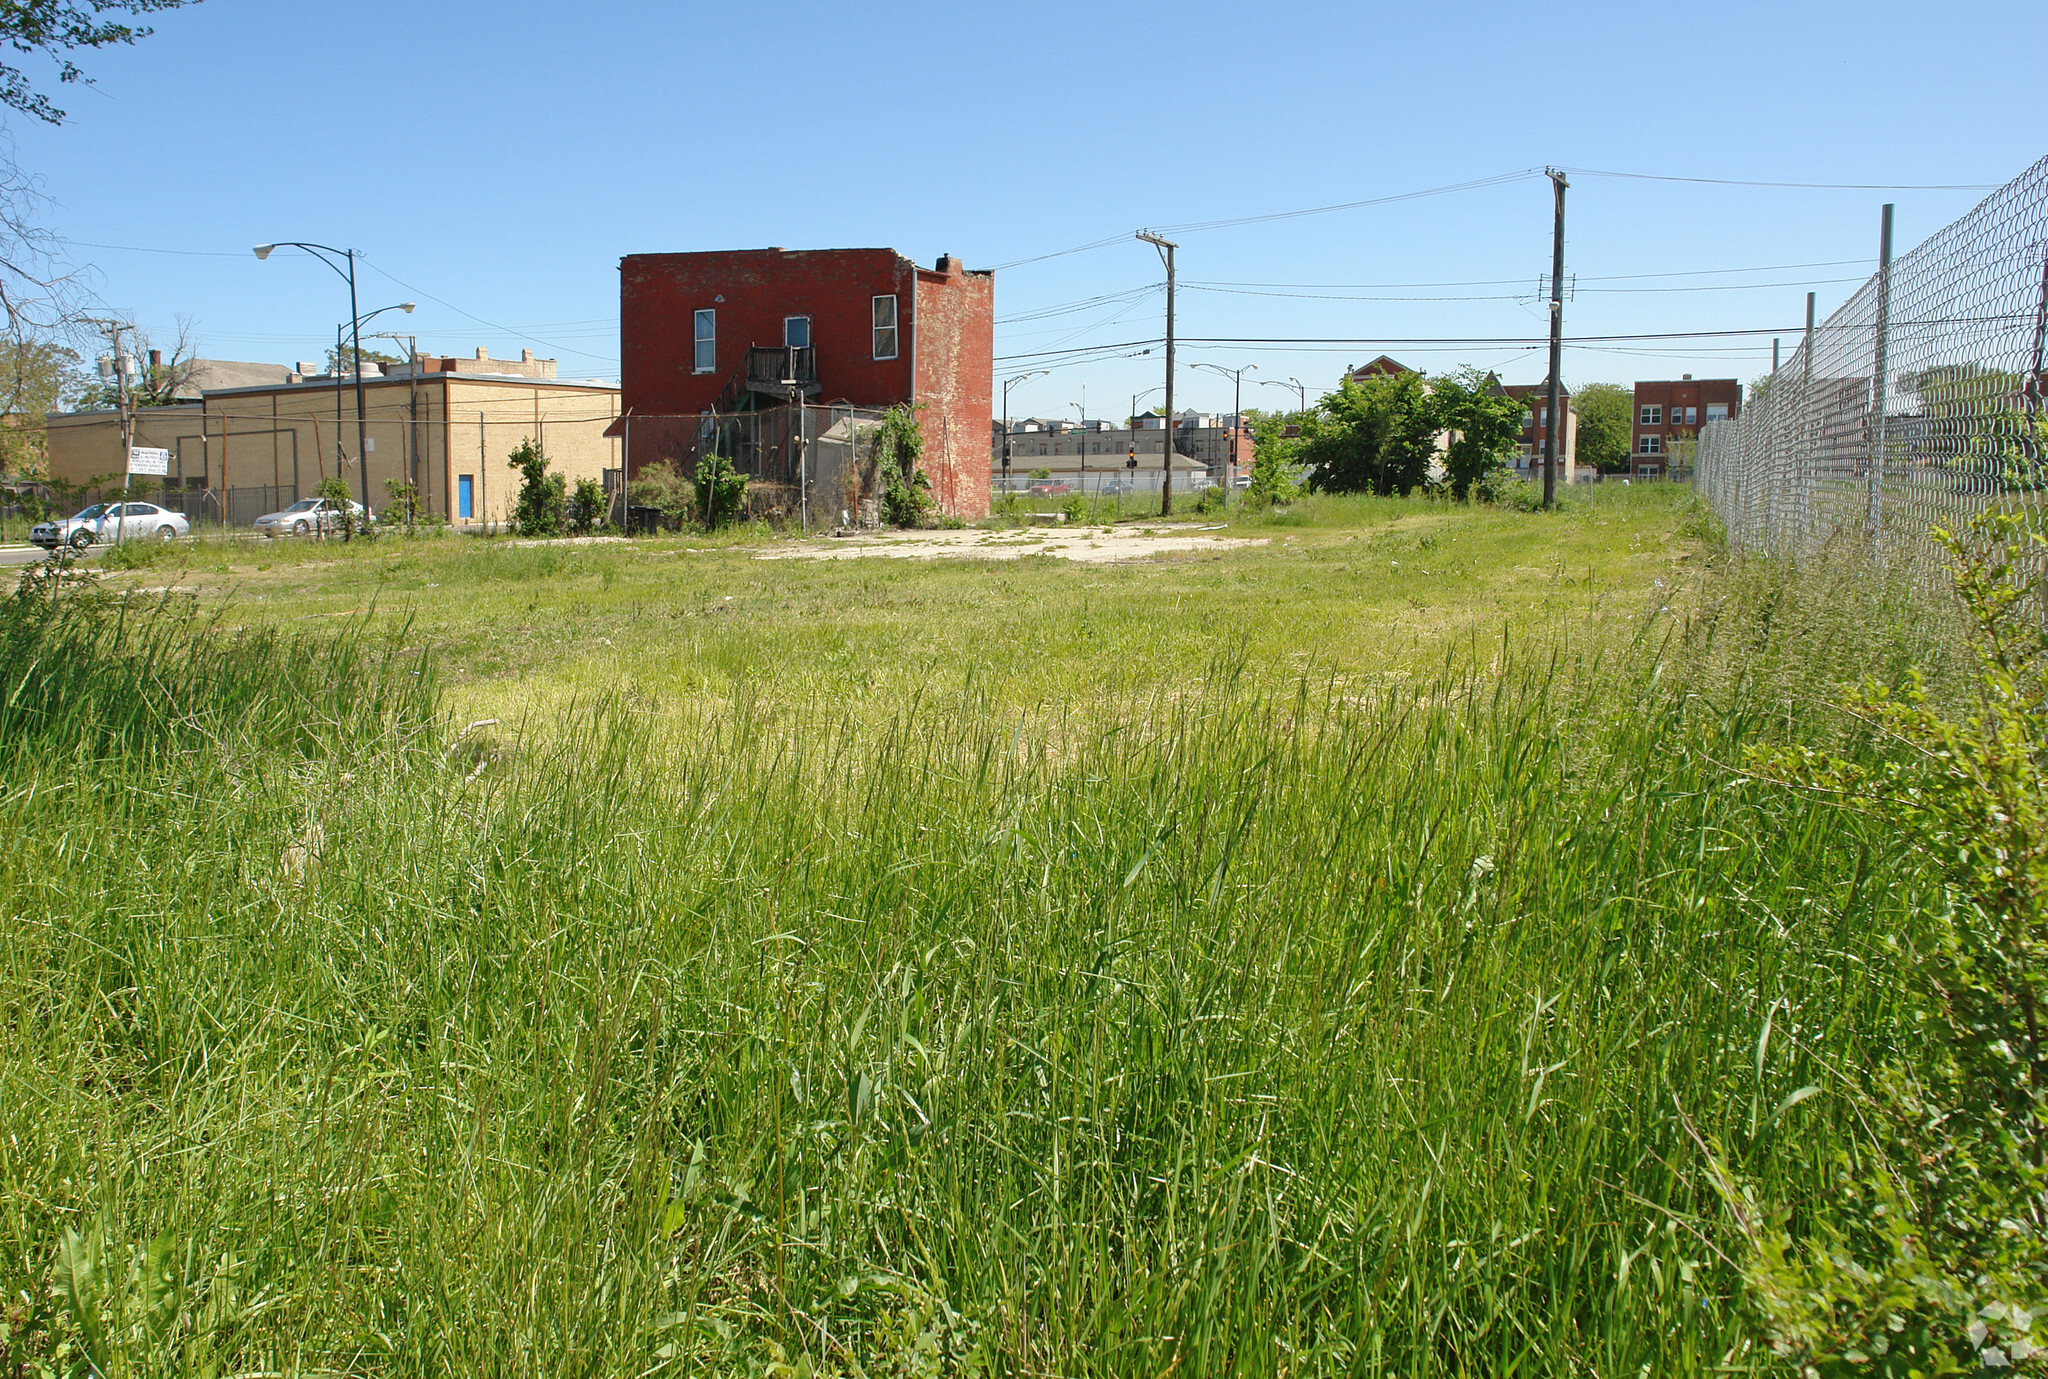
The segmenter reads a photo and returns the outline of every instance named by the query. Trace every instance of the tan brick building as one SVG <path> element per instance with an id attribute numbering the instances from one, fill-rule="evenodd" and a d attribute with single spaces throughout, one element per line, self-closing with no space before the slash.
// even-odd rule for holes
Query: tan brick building
<path id="1" fill-rule="evenodd" d="M 382 511 L 390 501 L 385 481 L 411 479 L 424 510 L 462 526 L 503 523 L 512 511 L 518 484 L 506 456 L 525 439 L 535 439 L 572 488 L 582 477 L 613 483 L 621 463 L 620 442 L 603 434 L 620 412 L 617 387 L 553 379 L 552 361 L 486 361 L 480 351 L 476 361 L 423 358 L 416 376 L 404 365 L 364 377 L 369 506 Z M 171 450 L 170 476 L 160 484 L 167 498 L 194 518 L 241 525 L 315 491 L 321 479 L 340 473 L 357 497 L 363 490 L 353 377 L 294 375 L 284 384 L 209 389 L 198 402 L 137 411 L 135 444 Z M 49 417 L 49 474 L 55 480 L 88 487 L 119 488 L 123 467 L 118 414 L 98 410 Z M 505 373 L 475 371 L 496 362 Z"/>

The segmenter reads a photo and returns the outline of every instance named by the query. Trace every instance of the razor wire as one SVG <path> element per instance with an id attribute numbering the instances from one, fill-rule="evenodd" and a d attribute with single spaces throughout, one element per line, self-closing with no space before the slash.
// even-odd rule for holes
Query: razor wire
<path id="1" fill-rule="evenodd" d="M 1933 527 L 1956 530 L 1987 509 L 2019 513 L 2032 531 L 2048 534 L 2048 415 L 2044 415 L 2044 346 L 2048 346 L 2048 158 L 2044 158 L 1967 213 L 1876 272 L 1836 311 L 1814 326 L 1785 363 L 1754 384 L 1739 417 L 1707 424 L 1699 436 L 1693 481 L 1737 548 L 1800 557 L 1847 536 L 1865 539 L 1882 555 L 1910 558 L 1926 551 Z"/>

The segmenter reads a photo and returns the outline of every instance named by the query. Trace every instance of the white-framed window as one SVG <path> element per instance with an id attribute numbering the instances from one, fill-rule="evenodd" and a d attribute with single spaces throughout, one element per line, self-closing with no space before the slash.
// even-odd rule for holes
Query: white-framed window
<path id="1" fill-rule="evenodd" d="M 1710 403 L 1705 406 L 1706 420 L 1710 422 L 1728 419 L 1728 404 L 1722 404 Z"/>
<path id="2" fill-rule="evenodd" d="M 1640 409 L 1639 425 L 1662 425 L 1662 406 L 1658 404 L 1643 404 Z"/>
<path id="3" fill-rule="evenodd" d="M 809 348 L 811 344 L 811 317 L 802 315 L 785 317 L 785 346 L 791 348 Z"/>
<path id="4" fill-rule="evenodd" d="M 898 321 L 897 316 L 898 300 L 895 294 L 875 295 L 872 300 L 873 324 L 873 357 L 878 361 L 898 358 Z"/>
<path id="5" fill-rule="evenodd" d="M 1654 434 L 1646 434 L 1639 437 L 1639 448 L 1638 453 L 1648 455 L 1661 454 L 1661 436 Z"/>
<path id="6" fill-rule="evenodd" d="M 1687 406 L 1685 410 L 1684 424 L 1690 426 L 1698 424 L 1698 408 L 1695 406 Z"/>
<path id="7" fill-rule="evenodd" d="M 716 366 L 716 344 L 715 309 L 701 309 L 694 312 L 694 354 L 693 371 L 699 373 L 715 372 Z"/>

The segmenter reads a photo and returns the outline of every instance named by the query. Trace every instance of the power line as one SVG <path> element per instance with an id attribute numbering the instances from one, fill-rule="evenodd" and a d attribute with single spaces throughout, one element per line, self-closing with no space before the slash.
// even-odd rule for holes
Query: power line
<path id="1" fill-rule="evenodd" d="M 1619 179 L 1660 181 L 1696 184 L 1810 190 L 1908 191 L 1964 191 L 1983 192 L 1996 191 L 2002 184 L 1847 184 L 1729 179 L 1621 172 L 1572 167 L 1563 170 L 1576 175 L 1595 176 Z"/>

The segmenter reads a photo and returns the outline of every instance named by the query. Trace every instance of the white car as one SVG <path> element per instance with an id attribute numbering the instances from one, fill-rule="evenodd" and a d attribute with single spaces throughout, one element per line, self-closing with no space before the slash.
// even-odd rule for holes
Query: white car
<path id="1" fill-rule="evenodd" d="M 189 535 L 189 523 L 182 514 L 150 503 L 133 501 L 123 503 L 94 505 L 69 518 L 39 524 L 30 531 L 31 543 L 52 551 L 63 545 L 82 550 L 95 544 L 137 539 L 166 541 Z"/>
<path id="2" fill-rule="evenodd" d="M 307 536 L 317 532 L 337 533 L 343 529 L 341 507 L 328 498 L 303 498 L 281 511 L 267 514 L 255 519 L 255 530 L 264 537 Z M 375 514 L 351 499 L 346 506 L 354 518 L 355 530 L 366 531 L 375 521 Z"/>

